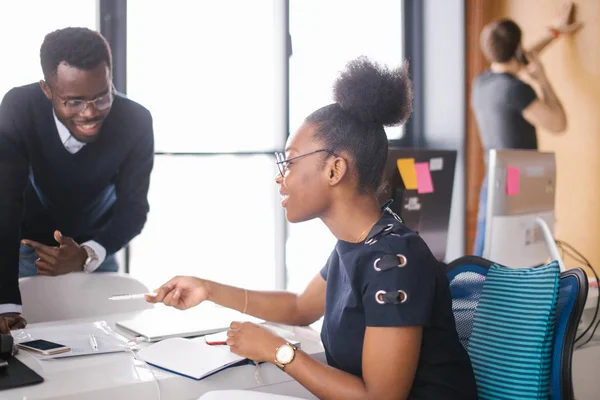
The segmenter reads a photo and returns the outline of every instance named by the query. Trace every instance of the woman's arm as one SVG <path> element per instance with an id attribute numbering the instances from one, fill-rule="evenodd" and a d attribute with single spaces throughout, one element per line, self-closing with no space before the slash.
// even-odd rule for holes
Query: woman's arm
<path id="1" fill-rule="evenodd" d="M 187 309 L 195 306 L 204 301 L 209 300 L 217 304 L 244 312 L 248 314 L 268 321 L 293 325 L 309 325 L 324 315 L 326 282 L 321 276 L 317 274 L 302 293 L 298 295 L 290 292 L 280 291 L 251 291 L 189 276 L 179 276 L 172 279 L 159 288 L 155 297 L 146 296 L 146 301 L 153 303 L 162 302 L 166 305 L 181 309 Z"/>
<path id="2" fill-rule="evenodd" d="M 320 275 L 316 275 L 301 294 L 297 294 L 285 291 L 252 291 L 213 282 L 207 281 L 208 287 L 208 300 L 223 306 L 243 311 L 252 316 L 272 322 L 294 325 L 308 325 L 316 321 L 324 315 L 326 282 Z"/>
<path id="3" fill-rule="evenodd" d="M 406 327 L 367 327 L 363 344 L 362 361 L 362 378 L 324 364 L 316 360 L 301 350 L 297 350 L 294 360 L 284 367 L 285 371 L 320 399 L 378 399 L 406 399 L 411 390 L 419 359 L 422 335 L 422 328 L 418 326 Z M 277 348 L 287 342 L 263 327 L 252 323 L 234 323 L 228 333 L 228 343 L 232 352 L 257 361 L 274 361 Z"/>

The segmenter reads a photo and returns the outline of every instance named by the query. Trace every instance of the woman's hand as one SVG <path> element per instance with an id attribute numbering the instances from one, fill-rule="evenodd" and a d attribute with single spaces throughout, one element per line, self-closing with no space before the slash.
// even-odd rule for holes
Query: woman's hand
<path id="1" fill-rule="evenodd" d="M 195 306 L 208 299 L 209 295 L 209 289 L 207 281 L 199 278 L 188 276 L 177 276 L 166 283 L 156 290 L 157 295 L 155 297 L 151 296 L 146 296 L 146 301 L 150 303 L 156 303 L 161 302 L 166 305 L 182 310 L 188 309 Z"/>
<path id="2" fill-rule="evenodd" d="M 231 352 L 257 362 L 261 362 L 265 361 L 270 362 L 274 361 L 277 348 L 287 342 L 287 341 L 264 326 L 249 322 L 232 322 L 230 328 L 227 332 L 227 344 L 230 348 Z"/>

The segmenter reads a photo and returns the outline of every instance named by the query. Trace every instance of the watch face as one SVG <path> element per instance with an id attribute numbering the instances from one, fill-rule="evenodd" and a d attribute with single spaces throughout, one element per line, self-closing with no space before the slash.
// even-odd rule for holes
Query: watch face
<path id="1" fill-rule="evenodd" d="M 281 346 L 278 350 L 276 355 L 277 361 L 281 363 L 281 364 L 285 364 L 289 363 L 293 360 L 295 352 L 293 348 L 288 344 Z"/>

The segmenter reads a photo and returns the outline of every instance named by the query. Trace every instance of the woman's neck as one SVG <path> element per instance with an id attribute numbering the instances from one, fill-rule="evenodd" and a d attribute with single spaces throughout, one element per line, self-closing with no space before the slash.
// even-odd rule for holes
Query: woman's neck
<path id="1" fill-rule="evenodd" d="M 324 223 L 338 240 L 356 243 L 363 241 L 367 236 L 370 230 L 381 217 L 381 209 L 376 198 L 372 195 L 364 195 L 351 199 L 345 199 L 331 206 L 321 218 Z"/>

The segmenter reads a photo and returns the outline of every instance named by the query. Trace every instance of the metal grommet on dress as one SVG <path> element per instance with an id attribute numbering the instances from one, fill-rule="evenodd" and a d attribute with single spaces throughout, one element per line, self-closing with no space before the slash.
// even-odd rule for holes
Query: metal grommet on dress
<path id="1" fill-rule="evenodd" d="M 397 254 L 397 255 L 399 262 L 398 267 L 402 268 L 403 267 L 407 265 L 407 261 L 408 261 L 406 257 L 405 256 L 401 254 Z"/>
<path id="2" fill-rule="evenodd" d="M 395 267 L 399 267 L 401 268 L 407 265 L 407 259 L 403 254 L 398 254 L 394 256 L 384 256 L 376 259 L 373 264 L 374 269 L 379 272 Z M 379 265 L 383 260 L 383 264 L 381 266 Z"/>
<path id="3" fill-rule="evenodd" d="M 402 290 L 398 290 L 398 297 L 400 304 L 405 303 L 408 297 L 408 296 L 406 292 Z"/>
<path id="4" fill-rule="evenodd" d="M 374 261 L 373 265 L 374 269 L 379 272 L 382 270 L 377 266 L 379 262 L 381 259 L 382 258 L 378 258 Z"/>
<path id="5" fill-rule="evenodd" d="M 386 303 L 395 304 L 401 304 L 407 301 L 409 295 L 405 291 L 401 290 L 394 292 L 387 292 L 383 290 L 379 290 L 381 291 L 376 292 L 375 297 L 376 302 L 382 305 Z"/>

